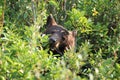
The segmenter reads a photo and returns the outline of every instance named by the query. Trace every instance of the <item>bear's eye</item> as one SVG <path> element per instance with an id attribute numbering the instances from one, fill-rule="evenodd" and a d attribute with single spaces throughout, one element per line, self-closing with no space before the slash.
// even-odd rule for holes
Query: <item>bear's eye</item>
<path id="1" fill-rule="evenodd" d="M 52 34 L 56 32 L 54 31 L 51 32 Z"/>
<path id="2" fill-rule="evenodd" d="M 63 42 L 65 39 L 65 37 L 62 37 Z"/>
<path id="3" fill-rule="evenodd" d="M 62 32 L 62 35 L 68 35 L 68 33 L 66 32 Z"/>

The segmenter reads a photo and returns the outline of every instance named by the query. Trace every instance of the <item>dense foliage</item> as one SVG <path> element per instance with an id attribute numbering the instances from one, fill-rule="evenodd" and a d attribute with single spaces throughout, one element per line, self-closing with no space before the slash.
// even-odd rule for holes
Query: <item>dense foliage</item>
<path id="1" fill-rule="evenodd" d="M 57 80 L 120 80 L 120 4 L 120 0 L 2 0 L 0 3 L 0 16 L 4 12 L 4 25 L 1 29 L 0 36 L 0 80 Z M 76 30 L 78 31 L 76 43 L 76 52 L 66 51 L 63 57 L 55 57 L 58 55 L 53 55 L 52 52 L 48 55 L 48 36 L 41 37 L 41 35 L 44 30 L 45 25 L 47 16 L 52 13 L 58 23 L 62 25 L 69 30 Z M 4 10 L 3 8 L 4 5 Z"/>

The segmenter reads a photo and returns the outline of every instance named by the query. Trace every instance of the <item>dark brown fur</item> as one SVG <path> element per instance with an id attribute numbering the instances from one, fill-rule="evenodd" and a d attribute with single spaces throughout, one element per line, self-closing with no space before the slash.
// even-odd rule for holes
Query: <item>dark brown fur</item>
<path id="1" fill-rule="evenodd" d="M 55 54 L 59 54 L 62 55 L 63 54 L 65 50 L 71 49 L 71 50 L 75 48 L 75 40 L 76 42 L 75 38 L 77 33 L 76 31 L 69 31 L 62 26 L 57 24 L 52 15 L 53 14 L 50 14 L 47 19 L 46 28 L 45 32 L 43 33 L 48 34 L 50 34 L 49 38 L 49 42 L 50 50 L 51 51 Z"/>

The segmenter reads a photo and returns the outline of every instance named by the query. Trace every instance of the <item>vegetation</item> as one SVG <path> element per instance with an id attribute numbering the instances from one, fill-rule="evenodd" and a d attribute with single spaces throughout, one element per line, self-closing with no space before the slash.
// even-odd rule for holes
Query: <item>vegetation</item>
<path id="1" fill-rule="evenodd" d="M 0 15 L 1 17 L 4 11 L 4 25 L 1 29 L 0 36 L 0 80 L 119 80 L 120 78 L 119 73 L 120 75 L 120 5 L 120 1 L 118 0 L 61 0 L 0 0 Z M 55 57 L 58 55 L 53 55 L 52 52 L 48 55 L 48 37 L 46 36 L 42 37 L 41 35 L 44 30 L 45 25 L 47 16 L 52 13 L 58 23 L 62 25 L 69 30 L 78 30 L 76 48 L 76 52 L 66 51 L 63 57 Z"/>

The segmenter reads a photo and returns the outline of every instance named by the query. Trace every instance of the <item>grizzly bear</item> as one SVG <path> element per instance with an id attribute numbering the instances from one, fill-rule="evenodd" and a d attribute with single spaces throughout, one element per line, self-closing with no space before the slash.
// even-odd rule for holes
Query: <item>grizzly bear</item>
<path id="1" fill-rule="evenodd" d="M 55 20 L 52 15 L 51 13 L 47 18 L 46 29 L 44 33 L 45 34 L 49 34 L 49 47 L 51 52 L 52 50 L 53 54 L 58 54 L 63 55 L 64 51 L 67 50 L 71 50 L 75 49 L 76 38 L 77 32 L 78 31 L 69 31 L 62 26 L 57 24 Z"/>

